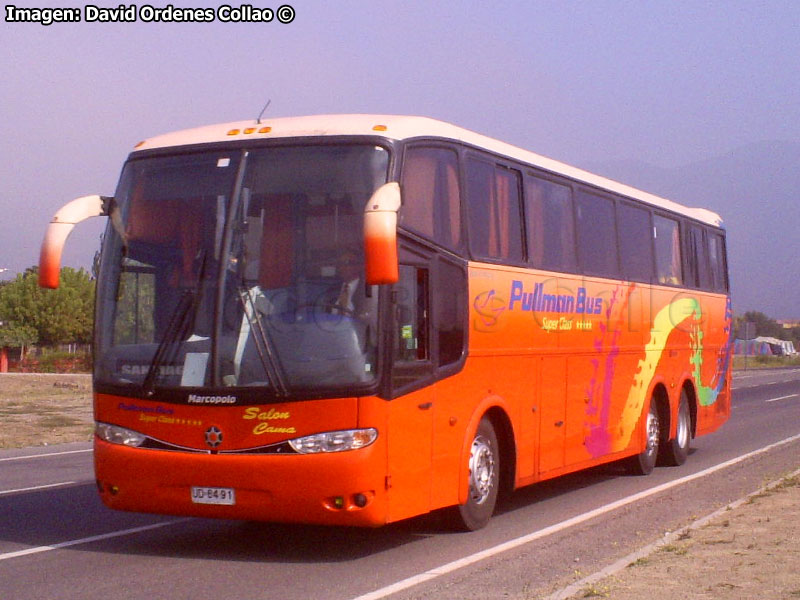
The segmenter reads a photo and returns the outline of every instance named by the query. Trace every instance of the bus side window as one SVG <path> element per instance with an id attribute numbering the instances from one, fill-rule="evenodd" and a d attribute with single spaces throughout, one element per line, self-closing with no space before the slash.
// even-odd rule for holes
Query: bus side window
<path id="1" fill-rule="evenodd" d="M 618 221 L 619 247 L 621 256 L 623 277 L 638 282 L 651 283 L 653 272 L 652 227 L 650 221 L 650 212 L 646 209 L 624 203 L 618 203 Z"/>
<path id="2" fill-rule="evenodd" d="M 614 204 L 613 200 L 605 197 L 584 192 L 578 192 L 576 206 L 578 249 L 579 261 L 583 274 L 615 278 L 620 277 Z"/>
<path id="3" fill-rule="evenodd" d="M 456 152 L 447 148 L 435 147 L 412 147 L 406 151 L 401 182 L 403 197 L 403 206 L 400 218 L 401 224 L 450 249 L 459 250 L 461 243 L 460 194 L 458 176 L 458 158 Z"/>
<path id="4" fill-rule="evenodd" d="M 466 272 L 462 267 L 439 256 L 436 273 L 436 279 L 434 289 L 440 291 L 434 295 L 434 318 L 438 356 L 438 366 L 442 367 L 456 363 L 460 360 L 464 352 L 466 337 L 466 323 L 467 289 Z"/>
<path id="5" fill-rule="evenodd" d="M 710 275 L 708 265 L 707 247 L 704 238 L 705 237 L 703 229 L 696 225 L 688 225 L 688 231 L 686 253 L 686 283 L 691 286 L 701 289 L 709 289 L 710 285 Z"/>
<path id="6" fill-rule="evenodd" d="M 471 158 L 467 162 L 467 196 L 469 211 L 470 247 L 473 254 L 477 257 L 507 261 L 520 262 L 524 261 L 524 245 L 522 233 L 521 200 L 521 178 L 518 171 Z"/>
<path id="7" fill-rule="evenodd" d="M 680 245 L 679 224 L 676 220 L 658 215 L 653 216 L 654 229 L 657 283 L 678 285 L 682 283 L 681 250 Z"/>
<path id="8" fill-rule="evenodd" d="M 525 185 L 526 215 L 528 239 L 529 258 L 535 268 L 575 272 L 576 268 L 575 243 L 572 192 L 570 187 L 528 175 Z"/>
<path id="9" fill-rule="evenodd" d="M 719 292 L 727 292 L 728 288 L 726 259 L 724 239 L 723 236 L 715 233 L 711 233 L 707 236 L 708 242 L 708 246 L 710 267 L 711 290 Z"/>

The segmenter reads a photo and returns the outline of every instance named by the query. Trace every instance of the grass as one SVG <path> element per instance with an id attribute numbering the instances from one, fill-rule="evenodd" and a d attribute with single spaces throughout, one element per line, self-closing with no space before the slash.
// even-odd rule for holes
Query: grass
<path id="1" fill-rule="evenodd" d="M 733 370 L 744 370 L 745 366 L 749 369 L 763 369 L 785 367 L 800 367 L 800 355 L 791 357 L 783 356 L 748 356 L 745 362 L 745 357 L 737 355 L 733 357 L 732 366 Z"/>
<path id="2" fill-rule="evenodd" d="M 16 448 L 90 440 L 93 426 L 90 377 L 76 375 L 10 374 L 0 377 L 0 448 Z"/>

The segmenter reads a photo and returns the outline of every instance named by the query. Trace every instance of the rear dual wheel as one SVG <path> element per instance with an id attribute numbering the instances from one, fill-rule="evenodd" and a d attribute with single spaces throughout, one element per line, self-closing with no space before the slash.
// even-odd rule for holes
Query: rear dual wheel
<path id="1" fill-rule="evenodd" d="M 688 456 L 691 442 L 691 417 L 688 399 L 685 391 L 681 391 L 677 420 L 677 429 L 675 438 L 663 443 L 660 456 L 661 464 L 669 466 L 680 466 L 685 462 Z"/>
<path id="2" fill-rule="evenodd" d="M 652 472 L 657 462 L 667 466 L 680 466 L 685 462 L 688 456 L 691 442 L 691 416 L 687 393 L 682 390 L 680 398 L 677 418 L 676 437 L 670 440 L 663 439 L 661 433 L 661 424 L 655 402 L 651 400 L 646 422 L 646 433 L 647 439 L 645 449 L 639 454 L 629 459 L 628 468 L 635 475 L 647 475 Z"/>
<path id="3" fill-rule="evenodd" d="M 646 442 L 645 449 L 639 454 L 628 459 L 628 468 L 631 473 L 635 475 L 647 475 L 651 473 L 655 467 L 658 456 L 660 433 L 660 422 L 657 409 L 655 402 L 651 399 L 645 425 L 646 431 Z"/>

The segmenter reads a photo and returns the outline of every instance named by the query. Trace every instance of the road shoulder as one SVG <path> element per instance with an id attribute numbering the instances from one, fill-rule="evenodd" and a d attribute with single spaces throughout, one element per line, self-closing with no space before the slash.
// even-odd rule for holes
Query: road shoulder
<path id="1" fill-rule="evenodd" d="M 613 598 L 617 600 L 637 600 L 646 596 L 650 600 L 671 600 L 677 597 L 689 599 L 736 599 L 748 597 L 767 599 L 800 598 L 800 469 L 710 514 L 677 531 L 666 534 L 662 539 L 630 554 L 601 570 L 554 593 L 547 600 L 559 600 L 598 597 Z"/>

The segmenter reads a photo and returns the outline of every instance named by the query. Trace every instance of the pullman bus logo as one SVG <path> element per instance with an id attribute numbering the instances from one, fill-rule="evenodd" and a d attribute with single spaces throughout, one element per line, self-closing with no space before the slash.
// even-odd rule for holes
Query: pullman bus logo
<path id="1" fill-rule="evenodd" d="M 473 307 L 476 314 L 473 323 L 475 330 L 485 332 L 494 331 L 498 329 L 500 317 L 506 309 L 506 303 L 505 299 L 498 297 L 494 289 L 482 292 L 476 296 L 473 302 Z"/>
<path id="2" fill-rule="evenodd" d="M 221 445 L 223 437 L 222 431 L 216 426 L 213 426 L 206 430 L 205 435 L 205 440 L 208 446 L 212 448 L 216 448 Z"/>

